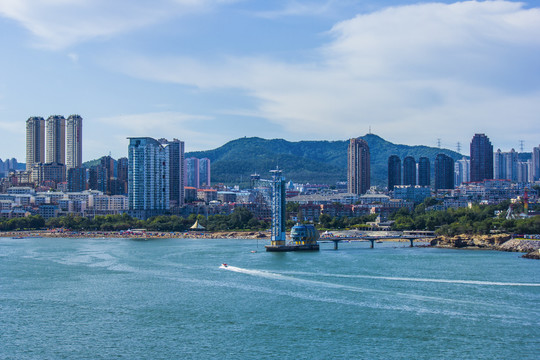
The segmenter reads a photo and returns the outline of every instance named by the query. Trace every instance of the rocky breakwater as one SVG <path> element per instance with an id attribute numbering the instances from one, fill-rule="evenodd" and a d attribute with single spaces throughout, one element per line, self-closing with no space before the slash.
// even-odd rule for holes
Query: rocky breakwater
<path id="1" fill-rule="evenodd" d="M 523 257 L 540 259 L 540 240 L 513 238 L 508 234 L 496 234 L 494 235 L 459 235 L 451 237 L 445 236 L 440 236 L 432 240 L 431 245 L 436 247 L 445 248 L 459 248 L 482 249 L 487 249 L 503 251 L 518 252 L 524 252 L 528 253 Z"/>
<path id="2" fill-rule="evenodd" d="M 528 253 L 522 256 L 523 258 L 534 259 L 540 260 L 540 249 Z"/>
<path id="3" fill-rule="evenodd" d="M 498 250 L 498 247 L 511 239 L 511 235 L 506 234 L 488 235 L 457 235 L 452 237 L 446 236 L 441 236 L 437 237 L 431 241 L 431 245 L 442 248 L 465 248 L 488 249 Z"/>

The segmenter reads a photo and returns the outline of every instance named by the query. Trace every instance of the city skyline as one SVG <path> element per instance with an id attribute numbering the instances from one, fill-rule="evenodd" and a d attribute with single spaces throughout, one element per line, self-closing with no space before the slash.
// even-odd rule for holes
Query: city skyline
<path id="1" fill-rule="evenodd" d="M 536 1 L 445 1 L 420 3 L 404 0 L 365 1 L 280 1 L 269 3 L 241 1 L 140 1 L 46 2 L 23 0 L 0 3 L 1 46 L 9 56 L 0 59 L 0 155 L 24 160 L 25 120 L 37 114 L 78 113 L 85 119 L 83 162 L 111 153 L 114 158 L 124 157 L 128 136 L 175 137 L 186 142 L 186 152 L 213 149 L 240 137 L 284 138 L 290 141 L 309 140 L 345 140 L 371 131 L 394 143 L 435 146 L 440 138 L 442 147 L 455 150 L 459 141 L 465 156 L 472 133 L 487 133 L 496 148 L 519 151 L 521 139 L 526 152 L 538 145 L 540 130 L 540 73 L 538 69 L 540 40 L 540 4 Z"/>

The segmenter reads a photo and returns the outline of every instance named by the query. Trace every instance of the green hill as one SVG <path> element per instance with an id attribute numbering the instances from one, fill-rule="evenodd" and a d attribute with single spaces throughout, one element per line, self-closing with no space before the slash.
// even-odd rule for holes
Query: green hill
<path id="1" fill-rule="evenodd" d="M 269 140 L 256 137 L 233 140 L 218 148 L 213 150 L 186 153 L 186 157 L 207 158 L 211 159 L 212 183 L 239 184 L 249 184 L 250 174 L 259 173 L 263 178 L 267 176 L 269 171 L 278 167 L 283 170 L 284 177 L 295 182 L 318 184 L 334 184 L 338 181 L 346 181 L 347 171 L 347 153 L 348 141 L 309 141 L 291 142 L 281 139 L 275 139 Z M 395 154 L 402 158 L 411 154 L 418 162 L 419 157 L 425 156 L 429 158 L 433 169 L 434 160 L 437 154 L 442 153 L 449 155 L 456 160 L 462 158 L 462 154 L 449 150 L 423 146 L 410 146 L 391 143 L 374 134 L 368 134 L 360 138 L 366 140 L 370 148 L 371 160 L 371 184 L 385 186 L 387 182 L 387 162 L 390 155 Z"/>

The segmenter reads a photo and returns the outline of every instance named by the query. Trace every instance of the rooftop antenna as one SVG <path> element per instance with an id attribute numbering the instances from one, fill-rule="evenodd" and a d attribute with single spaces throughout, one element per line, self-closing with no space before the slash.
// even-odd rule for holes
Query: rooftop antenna
<path id="1" fill-rule="evenodd" d="M 523 153 L 524 149 L 524 140 L 520 140 L 520 152 Z"/>

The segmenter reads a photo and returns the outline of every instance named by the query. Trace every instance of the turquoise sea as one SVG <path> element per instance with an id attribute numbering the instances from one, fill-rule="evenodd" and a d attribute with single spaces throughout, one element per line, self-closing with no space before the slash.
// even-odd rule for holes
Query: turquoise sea
<path id="1" fill-rule="evenodd" d="M 407 247 L 409 243 L 383 243 L 370 250 L 369 243 L 342 243 L 338 251 L 333 250 L 333 244 L 321 244 L 321 252 L 299 253 L 265 253 L 262 242 L 251 240 L 202 240 L 168 239 L 143 241 L 120 239 L 0 239 L 0 359 L 540 359 L 540 261 L 523 259 L 516 253 Z M 229 263 L 228 269 L 220 268 L 221 263 Z"/>

